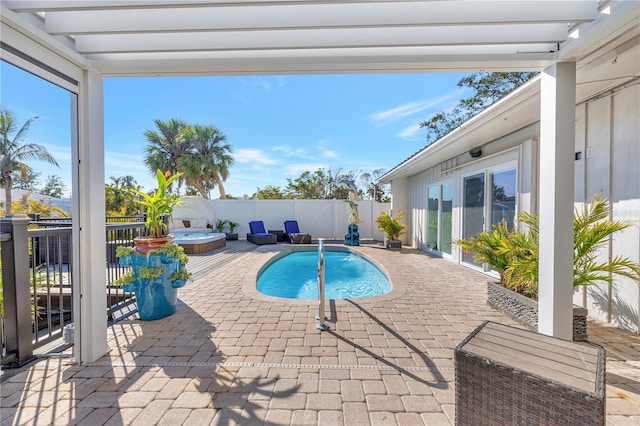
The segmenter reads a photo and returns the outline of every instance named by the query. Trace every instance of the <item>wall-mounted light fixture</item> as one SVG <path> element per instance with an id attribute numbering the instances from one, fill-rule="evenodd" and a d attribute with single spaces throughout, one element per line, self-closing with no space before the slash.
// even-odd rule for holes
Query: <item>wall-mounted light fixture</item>
<path id="1" fill-rule="evenodd" d="M 473 158 L 476 158 L 481 156 L 482 154 L 481 148 L 480 147 L 477 147 L 473 148 L 469 151 L 469 155 Z"/>

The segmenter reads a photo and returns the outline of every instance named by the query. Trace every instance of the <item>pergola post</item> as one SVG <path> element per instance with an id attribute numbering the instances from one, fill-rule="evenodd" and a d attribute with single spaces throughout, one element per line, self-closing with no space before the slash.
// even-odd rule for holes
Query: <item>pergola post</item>
<path id="1" fill-rule="evenodd" d="M 540 333 L 572 341 L 573 245 L 574 174 L 576 65 L 573 61 L 553 65 L 542 72 L 541 85 L 540 156 L 539 233 L 539 266 L 538 329 Z"/>
<path id="2" fill-rule="evenodd" d="M 74 167 L 73 180 L 74 195 L 73 216 L 73 230 L 74 264 L 81 266 L 74 269 L 74 294 L 75 354 L 76 360 L 82 364 L 96 360 L 108 352 L 107 339 L 105 240 L 104 140 L 103 81 L 101 76 L 90 70 L 85 70 L 80 85 L 77 114 L 71 114 L 78 119 L 78 139 L 74 140 L 72 153 Z"/>

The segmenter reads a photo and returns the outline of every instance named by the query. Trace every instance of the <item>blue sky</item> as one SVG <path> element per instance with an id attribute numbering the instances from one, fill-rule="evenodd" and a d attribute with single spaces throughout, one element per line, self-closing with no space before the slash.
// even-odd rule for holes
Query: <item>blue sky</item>
<path id="1" fill-rule="evenodd" d="M 455 85 L 464 74 L 442 74 L 285 75 L 281 76 L 104 78 L 105 138 L 105 183 L 112 176 L 132 175 L 146 190 L 154 188 L 154 179 L 142 162 L 145 143 L 144 131 L 156 128 L 152 120 L 176 118 L 192 123 L 214 125 L 223 131 L 233 149 L 234 164 L 225 185 L 226 192 L 234 196 L 250 195 L 260 188 L 270 185 L 285 187 L 288 178 L 294 179 L 306 170 L 324 169 L 371 172 L 377 169 L 390 169 L 425 145 L 425 131 L 418 128 L 418 124 L 435 113 L 455 106 L 460 98 L 469 95 Z M 0 102 L 17 114 L 19 124 L 34 116 L 41 117 L 31 125 L 28 140 L 46 145 L 62 166 L 57 168 L 35 162 L 28 163 L 40 173 L 41 185 L 49 173 L 61 176 L 70 190 L 70 96 L 63 90 L 2 62 Z M 218 197 L 217 188 L 211 195 Z"/>

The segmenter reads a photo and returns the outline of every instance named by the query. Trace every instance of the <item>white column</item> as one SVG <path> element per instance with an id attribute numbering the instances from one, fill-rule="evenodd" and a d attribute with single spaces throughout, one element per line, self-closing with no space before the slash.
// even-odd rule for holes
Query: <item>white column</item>
<path id="1" fill-rule="evenodd" d="M 392 192 L 391 203 L 392 216 L 395 217 L 400 211 L 404 210 L 406 213 L 403 220 L 404 224 L 409 224 L 409 218 L 412 216 L 408 210 L 409 202 L 409 182 L 407 178 L 394 178 L 391 183 Z M 408 232 L 399 237 L 403 244 L 407 245 L 409 240 L 408 235 L 413 232 L 412 229 L 408 229 Z M 412 236 L 411 240 L 413 240 Z"/>
<path id="2" fill-rule="evenodd" d="M 73 146 L 73 201 L 73 231 L 74 291 L 75 353 L 76 360 L 82 364 L 96 360 L 109 351 L 107 344 L 105 222 L 104 135 L 103 84 L 102 76 L 85 69 L 78 96 L 78 135 Z"/>
<path id="3" fill-rule="evenodd" d="M 576 63 L 559 63 L 544 70 L 542 74 L 541 84 L 540 159 L 540 192 L 539 196 L 540 210 L 540 245 L 539 266 L 538 329 L 540 333 L 568 340 L 572 340 L 573 224 L 575 118 L 576 74 Z"/>

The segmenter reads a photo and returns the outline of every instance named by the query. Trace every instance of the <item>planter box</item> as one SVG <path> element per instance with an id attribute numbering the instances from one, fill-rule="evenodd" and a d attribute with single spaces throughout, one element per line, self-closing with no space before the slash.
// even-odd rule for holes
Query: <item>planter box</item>
<path id="1" fill-rule="evenodd" d="M 538 309 L 537 302 L 531 299 L 504 287 L 498 283 L 494 282 L 487 282 L 487 303 L 495 309 L 507 315 L 516 321 L 532 330 L 537 330 L 538 322 Z M 587 341 L 587 309 L 574 305 L 573 310 L 573 341 Z"/>
<path id="2" fill-rule="evenodd" d="M 238 240 L 238 233 L 231 233 L 227 232 L 226 235 L 226 240 Z"/>
<path id="3" fill-rule="evenodd" d="M 400 249 L 402 248 L 402 244 L 401 240 L 394 240 L 386 239 L 385 237 L 385 247 L 389 249 Z"/>

